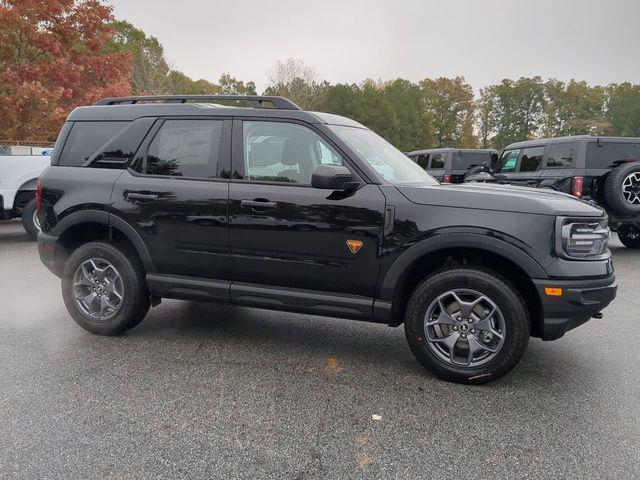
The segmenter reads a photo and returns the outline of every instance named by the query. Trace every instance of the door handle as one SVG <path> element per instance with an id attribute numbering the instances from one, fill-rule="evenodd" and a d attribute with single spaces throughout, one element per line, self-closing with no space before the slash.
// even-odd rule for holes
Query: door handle
<path id="1" fill-rule="evenodd" d="M 255 199 L 257 200 L 241 200 L 241 208 L 250 208 L 256 211 L 263 211 L 276 208 L 278 203 L 274 202 L 271 202 L 267 200 Z"/>
<path id="2" fill-rule="evenodd" d="M 150 201 L 158 200 L 159 196 L 157 194 L 153 194 L 131 193 L 127 193 L 125 197 L 129 200 L 152 200 Z"/>

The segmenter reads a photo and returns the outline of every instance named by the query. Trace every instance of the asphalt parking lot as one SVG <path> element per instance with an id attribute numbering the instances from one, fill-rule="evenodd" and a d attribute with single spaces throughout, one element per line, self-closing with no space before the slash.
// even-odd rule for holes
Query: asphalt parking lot
<path id="1" fill-rule="evenodd" d="M 445 383 L 429 375 L 415 360 L 405 342 L 403 329 L 350 321 L 168 300 L 152 310 L 144 322 L 124 336 L 105 339 L 83 331 L 70 319 L 61 300 L 59 281 L 40 264 L 34 243 L 29 242 L 19 222 L 0 223 L 0 478 L 93 478 L 116 479 L 161 478 L 568 478 L 640 479 L 640 253 L 624 249 L 616 239 L 612 242 L 620 288 L 618 298 L 601 320 L 595 320 L 555 342 L 532 341 L 520 365 L 508 376 L 488 386 L 472 387 Z"/>

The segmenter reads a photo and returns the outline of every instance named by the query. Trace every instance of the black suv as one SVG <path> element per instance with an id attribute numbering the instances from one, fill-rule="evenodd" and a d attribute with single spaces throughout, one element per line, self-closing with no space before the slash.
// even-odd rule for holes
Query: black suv
<path id="1" fill-rule="evenodd" d="M 430 175 L 439 181 L 445 183 L 462 183 L 467 175 L 473 167 L 486 166 L 488 170 L 495 166 L 499 156 L 498 151 L 494 149 L 465 149 L 442 148 L 438 149 L 428 149 L 411 151 L 406 153 L 407 156 L 424 169 L 428 171 Z"/>
<path id="2" fill-rule="evenodd" d="M 552 340 L 595 316 L 615 298 L 616 286 L 608 244 L 607 218 L 602 210 L 562 194 L 480 184 L 442 185 L 374 132 L 347 118 L 325 113 L 305 112 L 286 99 L 275 97 L 171 97 L 108 98 L 93 106 L 74 109 L 60 133 L 50 165 L 43 173 L 38 186 L 38 214 L 43 229 L 37 243 L 43 264 L 62 279 L 62 296 L 72 317 L 85 329 L 101 335 L 115 335 L 134 327 L 161 298 L 200 300 L 363 320 L 397 326 L 404 323 L 409 346 L 425 368 L 448 380 L 471 383 L 484 383 L 507 373 L 524 354 L 530 335 Z M 226 101 L 242 102 L 250 106 L 221 106 Z"/>
<path id="3" fill-rule="evenodd" d="M 617 232 L 622 243 L 629 248 L 640 249 L 640 138 L 574 136 L 526 141 L 511 144 L 504 149 L 494 172 L 499 182 L 549 189 L 567 193 L 602 206 L 607 211 L 611 228 Z"/>

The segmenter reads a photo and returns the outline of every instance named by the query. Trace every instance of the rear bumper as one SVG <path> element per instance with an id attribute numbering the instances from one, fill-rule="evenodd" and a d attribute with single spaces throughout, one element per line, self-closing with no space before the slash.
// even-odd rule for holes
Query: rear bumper
<path id="1" fill-rule="evenodd" d="M 568 331 L 581 325 L 599 313 L 613 301 L 617 292 L 617 285 L 614 274 L 604 278 L 593 280 L 570 280 L 566 281 L 544 280 L 533 280 L 542 303 L 543 315 L 543 322 L 540 337 L 544 340 L 554 340 L 560 338 Z M 547 287 L 562 289 L 562 296 L 549 296 L 544 292 Z"/>
<path id="2" fill-rule="evenodd" d="M 56 261 L 56 249 L 58 245 L 58 237 L 45 234 L 41 232 L 38 235 L 38 250 L 41 262 L 53 273 L 57 276 L 61 276 L 60 268 Z"/>

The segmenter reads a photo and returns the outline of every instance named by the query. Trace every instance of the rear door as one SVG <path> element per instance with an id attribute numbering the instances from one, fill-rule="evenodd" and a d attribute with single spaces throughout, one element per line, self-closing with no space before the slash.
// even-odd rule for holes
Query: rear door
<path id="1" fill-rule="evenodd" d="M 135 229 L 145 244 L 158 273 L 217 279 L 229 279 L 228 234 L 228 194 L 230 159 L 231 119 L 200 118 L 168 118 L 159 120 L 142 144 L 133 167 L 124 172 L 115 185 L 112 197 L 112 210 Z"/>
<path id="2" fill-rule="evenodd" d="M 562 142 L 549 144 L 545 151 L 543 159 L 543 166 L 540 173 L 539 181 L 537 182 L 538 186 L 548 188 L 567 193 L 571 193 L 573 177 L 577 175 L 582 176 L 585 171 L 577 172 L 576 158 L 577 142 Z"/>
<path id="3" fill-rule="evenodd" d="M 499 160 L 496 169 L 496 173 L 505 176 L 510 184 L 514 185 L 536 187 L 538 186 L 541 178 L 541 166 L 542 166 L 545 147 L 542 145 L 515 149 L 505 150 Z"/>

